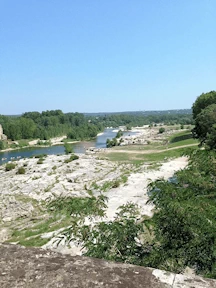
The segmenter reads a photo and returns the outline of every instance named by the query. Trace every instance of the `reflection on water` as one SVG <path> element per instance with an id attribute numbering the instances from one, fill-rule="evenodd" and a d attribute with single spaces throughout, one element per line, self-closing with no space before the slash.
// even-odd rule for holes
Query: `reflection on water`
<path id="1" fill-rule="evenodd" d="M 27 148 L 25 148 L 13 151 L 1 152 L 0 153 L 0 165 L 7 162 L 11 160 L 14 160 L 22 158 L 28 158 L 34 155 L 45 154 L 51 155 L 64 154 L 64 146 L 62 145 L 56 145 L 58 146 L 42 147 L 33 148 L 35 147 Z M 109 139 L 116 137 L 116 132 L 109 128 L 110 129 L 105 129 L 103 134 L 96 137 L 95 141 L 83 141 L 72 144 L 75 153 L 85 153 L 86 149 L 87 149 L 91 147 L 104 148 L 106 147 L 106 141 L 109 137 Z M 124 132 L 124 136 L 130 135 L 134 135 L 137 133 L 135 132 Z"/>

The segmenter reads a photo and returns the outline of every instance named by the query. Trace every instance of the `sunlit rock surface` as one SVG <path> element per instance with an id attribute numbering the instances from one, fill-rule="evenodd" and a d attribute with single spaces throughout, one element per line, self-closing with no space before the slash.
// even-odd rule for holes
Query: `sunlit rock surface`
<path id="1" fill-rule="evenodd" d="M 47 250 L 35 248 L 26 248 L 15 245 L 0 244 L 0 288 L 29 287 L 27 288 L 36 287 L 70 287 L 85 288 L 89 287 L 130 288 L 160 288 L 164 287 L 205 288 L 216 287 L 216 281 L 209 279 L 205 279 L 198 277 L 187 277 L 183 275 L 178 275 L 160 270 L 124 264 L 110 262 L 98 259 L 85 257 L 64 255 Z"/>

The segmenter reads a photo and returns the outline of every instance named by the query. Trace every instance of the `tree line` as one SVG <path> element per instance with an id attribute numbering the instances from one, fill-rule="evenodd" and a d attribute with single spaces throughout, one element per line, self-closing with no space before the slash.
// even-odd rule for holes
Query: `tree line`
<path id="1" fill-rule="evenodd" d="M 92 123 L 85 118 L 83 114 L 79 113 L 69 113 L 65 114 L 60 110 L 52 110 L 50 111 L 45 111 L 41 113 L 37 112 L 28 112 L 23 114 L 19 117 L 14 117 L 0 116 L 0 122 L 7 137 L 12 140 L 29 139 L 35 139 L 39 138 L 43 140 L 47 140 L 53 137 L 59 136 L 66 135 L 73 139 L 78 140 L 86 139 L 95 137 L 104 127 L 99 123 Z"/>
<path id="2" fill-rule="evenodd" d="M 60 110 L 51 110 L 49 111 L 43 111 L 42 113 L 36 112 L 27 112 L 18 117 L 13 117 L 0 115 L 0 122 L 7 137 L 12 140 L 29 139 L 36 139 L 47 140 L 53 137 L 67 135 L 68 138 L 76 140 L 90 139 L 96 137 L 96 135 L 106 127 L 114 127 L 125 126 L 129 129 L 134 126 L 138 126 L 149 125 L 153 123 L 162 123 L 170 125 L 179 124 L 193 124 L 192 114 L 157 114 L 145 116 L 144 115 L 122 114 L 114 114 L 99 116 L 86 116 L 81 113 L 64 113 Z"/>
<path id="3" fill-rule="evenodd" d="M 120 114 L 110 114 L 102 116 L 96 117 L 92 117 L 93 121 L 100 121 L 103 126 L 105 127 L 109 127 L 128 126 L 128 128 L 138 126 L 148 125 L 155 124 L 163 123 L 166 125 L 176 125 L 174 124 L 187 125 L 194 124 L 194 120 L 193 119 L 192 114 L 175 114 L 177 113 L 171 114 L 163 114 L 162 112 L 159 114 L 146 115 Z"/>

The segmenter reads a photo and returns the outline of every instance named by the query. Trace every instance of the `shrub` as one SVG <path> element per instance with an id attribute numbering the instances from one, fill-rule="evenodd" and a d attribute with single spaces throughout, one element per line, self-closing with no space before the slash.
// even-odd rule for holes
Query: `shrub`
<path id="1" fill-rule="evenodd" d="M 120 180 L 115 180 L 112 184 L 112 188 L 118 188 L 120 185 Z"/>
<path id="2" fill-rule="evenodd" d="M 103 195 L 99 195 L 98 197 L 93 197 L 95 196 L 83 198 L 84 197 L 69 197 L 71 196 L 63 197 L 58 197 L 55 199 L 48 202 L 47 206 L 48 210 L 57 213 L 65 214 L 69 216 L 73 215 L 74 216 L 98 216 L 103 217 L 105 214 L 105 210 L 107 207 L 106 203 L 107 199 L 108 198 Z"/>
<path id="3" fill-rule="evenodd" d="M 79 159 L 79 156 L 74 154 L 73 153 L 70 157 L 70 158 L 72 161 L 75 160 Z"/>
<path id="4" fill-rule="evenodd" d="M 79 156 L 78 156 L 74 154 L 73 153 L 70 157 L 70 158 L 64 160 L 64 163 L 68 163 L 73 161 L 79 159 Z"/>
<path id="5" fill-rule="evenodd" d="M 43 160 L 45 159 L 41 158 L 37 161 L 37 164 L 43 164 Z"/>
<path id="6" fill-rule="evenodd" d="M 64 146 L 65 150 L 65 154 L 73 153 L 73 149 L 72 145 L 68 144 L 70 143 L 65 143 Z"/>
<path id="7" fill-rule="evenodd" d="M 165 132 L 165 128 L 161 127 L 160 129 L 159 127 L 159 134 L 161 134 Z"/>
<path id="8" fill-rule="evenodd" d="M 38 140 L 37 145 L 48 146 L 52 145 L 51 144 L 50 140 L 46 141 L 43 140 L 43 141 Z"/>
<path id="9" fill-rule="evenodd" d="M 25 174 L 25 172 L 26 172 L 24 167 L 19 167 L 17 173 L 18 174 Z"/>
<path id="10" fill-rule="evenodd" d="M 15 168 L 16 166 L 16 164 L 14 163 L 7 163 L 5 167 L 5 171 L 9 171 Z"/>
<path id="11" fill-rule="evenodd" d="M 47 157 L 47 154 L 37 154 L 39 155 L 35 155 L 34 158 L 43 158 Z"/>

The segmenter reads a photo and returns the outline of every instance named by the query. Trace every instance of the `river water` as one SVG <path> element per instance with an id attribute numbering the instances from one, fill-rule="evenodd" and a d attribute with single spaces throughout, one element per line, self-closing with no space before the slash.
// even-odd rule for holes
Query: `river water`
<path id="1" fill-rule="evenodd" d="M 63 154 L 65 153 L 63 145 L 55 145 L 57 146 L 42 147 L 38 147 L 24 148 L 17 150 L 4 152 L 0 152 L 0 165 L 7 162 L 11 160 L 11 159 L 28 158 L 35 155 L 44 154 L 52 155 Z M 72 144 L 74 152 L 77 153 L 85 153 L 86 149 L 91 148 L 89 147 L 105 148 L 106 146 L 106 141 L 108 138 L 110 139 L 115 137 L 117 133 L 118 130 L 114 130 L 111 128 L 107 128 L 109 129 L 105 129 L 103 134 L 102 135 L 98 135 L 96 139 L 93 141 L 83 141 L 75 143 Z M 123 132 L 124 136 L 133 135 L 138 134 L 135 132 Z"/>

